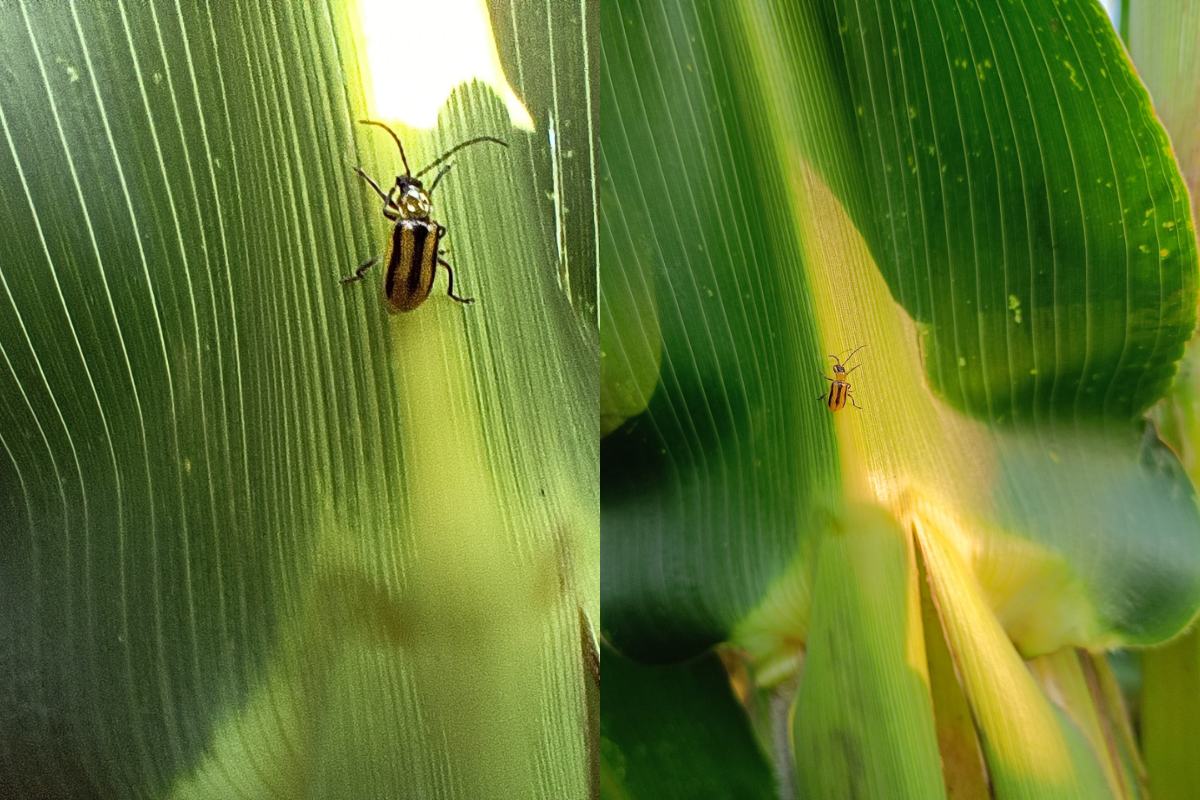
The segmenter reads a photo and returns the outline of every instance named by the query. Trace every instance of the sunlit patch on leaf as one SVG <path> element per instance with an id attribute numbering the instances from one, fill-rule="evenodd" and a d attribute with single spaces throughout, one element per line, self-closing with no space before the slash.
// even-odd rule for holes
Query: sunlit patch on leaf
<path id="1" fill-rule="evenodd" d="M 533 118 L 509 83 L 500 60 L 485 0 L 356 0 L 370 79 L 370 117 L 399 121 L 416 128 L 434 128 L 440 110 L 456 86 L 478 80 L 490 85 L 505 104 L 512 126 L 531 131 L 535 128 Z"/>

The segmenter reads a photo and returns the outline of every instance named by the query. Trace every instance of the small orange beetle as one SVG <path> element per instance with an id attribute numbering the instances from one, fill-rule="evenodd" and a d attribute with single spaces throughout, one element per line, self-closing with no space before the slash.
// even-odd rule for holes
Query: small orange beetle
<path id="1" fill-rule="evenodd" d="M 833 370 L 834 377 L 824 376 L 825 380 L 830 381 L 831 385 L 827 393 L 823 393 L 818 399 L 822 399 L 831 411 L 836 412 L 844 407 L 848 398 L 854 408 L 863 409 L 857 403 L 853 396 L 850 383 L 846 380 L 847 376 L 861 365 L 858 365 L 847 371 L 844 366 L 857 352 L 865 347 L 865 345 L 852 349 L 844 360 L 832 355 L 828 356 L 834 360 Z"/>

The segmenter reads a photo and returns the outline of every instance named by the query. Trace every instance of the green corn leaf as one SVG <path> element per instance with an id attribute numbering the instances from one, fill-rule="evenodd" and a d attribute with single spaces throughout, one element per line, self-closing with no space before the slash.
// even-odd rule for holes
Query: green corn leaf
<path id="1" fill-rule="evenodd" d="M 1086 654 L 1080 653 L 1098 714 L 1106 726 L 1104 731 L 1110 754 L 1124 784 L 1125 796 L 1131 798 L 1144 797 L 1148 794 L 1146 768 L 1139 749 L 1138 737 L 1134 730 L 1129 703 L 1123 694 L 1114 661 L 1128 663 L 1130 655 Z"/>
<path id="2" fill-rule="evenodd" d="M 1200 638 L 1194 627 L 1188 634 L 1141 656 L 1142 676 L 1139 700 L 1141 742 L 1149 784 L 1155 798 L 1190 798 L 1200 781 L 1200 760 L 1196 743 L 1200 738 Z M 1124 12 L 1129 25 L 1128 43 L 1131 55 L 1152 94 L 1155 106 L 1169 134 L 1193 200 L 1200 189 L 1200 99 L 1194 90 L 1200 75 L 1200 53 L 1194 45 L 1200 30 L 1200 10 L 1193 3 L 1173 2 L 1159 3 L 1135 3 Z M 1164 404 L 1157 410 L 1164 438 L 1178 453 L 1193 481 L 1200 479 L 1200 371 L 1197 367 L 1198 351 L 1193 338 L 1178 381 Z"/>
<path id="3" fill-rule="evenodd" d="M 864 509 L 847 518 L 847 530 L 825 537 L 817 556 L 812 627 L 808 639 L 808 657 L 796 702 L 793 726 L 800 797 L 834 797 L 845 793 L 848 786 L 865 797 L 945 798 L 924 649 L 917 577 L 911 541 L 901 535 L 892 518 L 876 509 Z"/>
<path id="4" fill-rule="evenodd" d="M 1200 766 L 1197 762 L 1197 738 L 1196 721 L 1200 716 L 1200 633 L 1194 630 L 1167 646 L 1145 653 L 1142 659 L 1142 690 L 1140 696 L 1142 744 L 1149 780 L 1156 798 L 1179 800 L 1189 797 L 1200 779 Z"/>
<path id="5" fill-rule="evenodd" d="M 713 653 L 687 664 L 664 666 L 642 666 L 605 647 L 604 654 L 604 686 L 601 705 L 601 797 L 607 800 L 637 800 L 641 798 L 674 798 L 723 797 L 768 800 L 777 796 L 768 763 L 756 742 L 741 706 L 731 691 L 729 680 L 719 658 Z"/>
<path id="6" fill-rule="evenodd" d="M 1050 6 L 935 3 L 916 16 L 881 17 L 854 0 L 835 3 L 866 176 L 875 194 L 868 210 L 881 224 L 862 226 L 894 297 L 921 328 L 927 374 L 934 392 L 973 416 L 1001 421 L 1127 417 L 1144 410 L 1163 394 L 1195 324 L 1196 254 L 1188 202 L 1166 136 L 1101 7 L 1091 0 L 1063 0 Z"/>
<path id="7" fill-rule="evenodd" d="M 38 3 L 0 2 L 0 639 L 0 793 L 6 796 L 303 797 L 587 797 L 593 778 L 586 652 L 599 617 L 594 295 L 593 107 L 595 3 L 569 12 L 493 9 L 505 21 L 476 48 L 469 25 L 437 29 L 442 56 L 410 64 L 411 33 L 380 3 Z M 484 53 L 492 35 L 507 37 L 487 71 L 453 75 L 432 130 L 398 126 L 414 169 L 465 138 L 491 134 L 508 142 L 462 150 L 433 199 L 459 292 L 477 300 L 465 308 L 446 297 L 445 274 L 416 313 L 391 317 L 381 301 L 382 271 L 347 287 L 337 280 L 383 249 L 389 232 L 377 197 L 349 168 L 357 163 L 389 185 L 402 166 L 390 137 L 354 121 L 374 114 L 396 122 L 388 91 L 434 86 L 455 55 Z M 544 75 L 569 86 L 555 100 L 513 93 L 503 74 L 520 86 Z M 551 175 L 566 170 L 567 215 Z"/>
<path id="8" fill-rule="evenodd" d="M 836 487 L 834 432 L 823 414 L 791 413 L 796 406 L 819 412 L 817 376 L 795 368 L 796 353 L 817 352 L 818 345 L 801 273 L 779 268 L 799 261 L 782 200 L 784 189 L 764 143 L 761 123 L 739 110 L 734 87 L 752 76 L 726 52 L 722 30 L 737 22 L 728 5 L 612 3 L 602 4 L 601 131 L 601 328 L 604 333 L 602 398 L 637 385 L 645 413 L 635 414 L 603 441 L 602 455 L 605 533 L 602 539 L 605 624 L 617 646 L 668 657 L 701 649 L 723 637 L 759 601 L 797 553 L 799 534 L 823 524 L 825 500 Z M 656 385 L 646 386 L 647 370 L 660 359 Z"/>
<path id="9" fill-rule="evenodd" d="M 1164 394 L 1194 323 L 1196 255 L 1187 191 L 1147 94 L 1097 4 L 1078 0 L 1048 5 L 940 1 L 893 6 L 848 2 L 693 4 L 680 0 L 655 4 L 611 3 L 602 8 L 601 301 L 605 395 L 637 398 L 602 410 L 612 431 L 602 442 L 604 631 L 618 649 L 641 660 L 681 659 L 725 640 L 746 648 L 769 681 L 820 660 L 818 576 L 826 538 L 858 524 L 850 509 L 878 506 L 895 519 L 900 535 L 936 529 L 946 556 L 926 565 L 943 609 L 970 593 L 973 612 L 946 636 L 954 658 L 974 658 L 971 676 L 958 673 L 984 748 L 988 778 L 1003 796 L 1105 796 L 1117 785 L 1087 736 L 1027 674 L 1021 656 L 1161 642 L 1183 630 L 1200 606 L 1200 523 L 1193 489 L 1177 458 L 1137 416 Z M 830 360 L 860 345 L 850 379 L 857 404 L 831 413 L 824 403 Z M 882 715 L 895 674 L 864 671 L 844 679 Z M 1007 704 L 994 683 L 1016 681 L 1019 701 Z"/>
<path id="10" fill-rule="evenodd" d="M 1048 652 L 1067 642 L 1096 645 L 1162 639 L 1187 622 L 1200 598 L 1195 510 L 1189 484 L 1168 453 L 1121 422 L 1126 412 L 1114 407 L 1106 422 L 1062 425 L 999 426 L 968 418 L 941 399 L 923 343 L 932 335 L 897 302 L 851 212 L 883 196 L 855 166 L 871 154 L 857 149 L 862 122 L 837 81 L 841 36 L 816 9 L 787 15 L 747 1 L 721 11 L 676 5 L 649 11 L 614 5 L 604 42 L 604 122 L 601 201 L 612 230 L 602 235 L 602 307 L 637 308 L 653 296 L 657 315 L 651 328 L 623 325 L 606 353 L 615 383 L 622 357 L 632 363 L 625 375 L 642 376 L 646 360 L 624 355 L 655 350 L 646 329 L 661 335 L 662 368 L 646 409 L 605 439 L 606 625 L 620 646 L 657 652 L 692 651 L 726 636 L 762 605 L 786 595 L 797 619 L 804 619 L 806 570 L 790 568 L 837 513 L 844 492 L 880 501 L 897 513 L 951 516 L 990 544 L 980 554 L 986 592 L 1040 597 L 1025 609 L 1010 609 L 1005 623 L 1029 652 Z M 1139 336 L 1179 336 L 1159 321 L 1159 273 L 1134 272 L 1127 254 L 1139 246 L 1122 239 L 1110 251 L 1074 261 L 1074 272 L 1108 269 L 1103 286 L 1154 285 L 1145 315 L 1131 307 L 1123 325 Z M 866 406 L 832 417 L 819 400 L 822 353 L 867 342 L 855 394 Z M 1146 207 L 1174 209 L 1185 195 L 1169 153 L 1158 147 L 1161 188 L 1139 198 Z M 1121 383 L 1126 364 L 1089 353 L 1089 337 L 1063 341 Z M 1080 175 L 1113 169 L 1108 155 L 1089 147 Z M 1057 600 L 1080 613 L 1077 619 L 1047 620 L 1039 604 Z M 939 216 L 924 221 L 927 236 L 969 236 Z M 1098 43 L 1099 55 L 1125 84 L 1133 79 L 1127 64 Z M 937 264 L 975 281 L 975 261 L 957 259 Z M 1086 5 L 1078 13 L 1079 36 L 1100 37 Z M 1024 304 L 1010 310 L 1012 334 L 1034 317 Z M 1024 194 L 1006 194 L 1005 218 L 1024 212 Z M 1161 145 L 1161 134 L 1144 103 L 1141 122 Z M 1194 254 L 1182 243 L 1178 251 L 1194 272 Z M 628 285 L 652 285 L 631 302 Z M 1058 319 L 1054 305 L 1034 315 Z M 874 216 L 865 228 L 889 227 Z M 1098 480 L 1109 487 L 1093 499 Z M 674 637 L 661 635 L 669 618 Z"/>
<path id="11" fill-rule="evenodd" d="M 933 601 L 924 562 L 918 559 L 920 572 L 921 610 L 928 672 L 946 795 L 956 798 L 984 797 L 989 793 L 987 767 L 970 705 L 961 683 Z"/>
<path id="12" fill-rule="evenodd" d="M 1109 792 L 1113 797 L 1138 797 L 1140 789 L 1134 763 L 1127 762 L 1126 755 L 1122 753 L 1121 724 L 1126 718 L 1122 708 L 1110 706 L 1097 665 L 1098 660 L 1080 651 L 1065 648 L 1054 653 L 1029 661 L 1030 670 L 1045 692 L 1082 735 L 1099 765 Z"/>
<path id="13" fill-rule="evenodd" d="M 935 529 L 923 529 L 917 534 L 931 585 L 931 593 L 944 628 L 951 655 L 970 702 L 989 767 L 990 782 L 997 798 L 1098 798 L 1115 796 L 1102 771 L 1102 754 L 1091 749 L 1081 729 L 1042 692 L 992 614 L 964 562 Z"/>

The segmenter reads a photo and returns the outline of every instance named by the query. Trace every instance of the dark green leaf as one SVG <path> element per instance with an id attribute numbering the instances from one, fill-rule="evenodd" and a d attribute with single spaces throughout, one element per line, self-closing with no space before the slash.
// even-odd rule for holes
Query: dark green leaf
<path id="1" fill-rule="evenodd" d="M 952 404 L 982 419 L 1025 422 L 1057 418 L 1134 417 L 1164 393 L 1196 321 L 1196 249 L 1186 192 L 1161 125 L 1104 12 L 1094 0 L 1056 0 L 1052 5 L 1005 2 L 934 2 L 893 6 L 862 0 L 836 0 L 837 32 L 849 79 L 859 154 L 870 189 L 872 220 L 862 223 L 893 295 L 922 328 L 927 372 L 934 389 Z"/>
<path id="2" fill-rule="evenodd" d="M 634 386 L 661 345 L 660 375 L 646 412 L 609 435 L 603 445 L 605 628 L 629 652 L 666 657 L 697 651 L 725 637 L 789 564 L 806 531 L 821 524 L 827 498 L 837 487 L 832 429 L 819 401 L 819 365 L 798 369 L 819 348 L 801 271 L 783 268 L 801 259 L 786 216 L 783 179 L 771 166 L 762 122 L 739 106 L 738 82 L 752 77 L 738 44 L 738 21 L 729 4 L 605 2 L 602 7 L 602 153 L 601 310 L 606 388 L 620 395 L 622 372 Z M 651 303 L 657 314 L 630 314 Z"/>
<path id="3" fill-rule="evenodd" d="M 769 800 L 775 797 L 774 780 L 764 754 L 759 750 L 744 712 L 731 691 L 729 680 L 719 659 L 711 653 L 689 663 L 670 666 L 640 666 L 609 648 L 603 649 L 604 683 L 601 698 L 601 796 L 607 800 L 691 800 L 695 798 L 736 798 Z"/>

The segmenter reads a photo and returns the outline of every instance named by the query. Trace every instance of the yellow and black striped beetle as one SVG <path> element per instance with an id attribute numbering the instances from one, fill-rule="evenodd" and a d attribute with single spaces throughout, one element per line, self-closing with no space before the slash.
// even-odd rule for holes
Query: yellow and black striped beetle
<path id="1" fill-rule="evenodd" d="M 857 365 L 848 371 L 844 367 L 857 352 L 866 346 L 862 345 L 851 350 L 844 360 L 834 355 L 828 355 L 834 362 L 833 369 L 834 377 L 822 376 L 831 384 L 827 393 L 823 393 L 818 399 L 823 400 L 829 409 L 834 412 L 843 408 L 848 399 L 855 408 L 862 409 L 857 403 L 853 396 L 850 383 L 846 380 L 847 376 L 861 365 Z"/>
<path id="2" fill-rule="evenodd" d="M 396 143 L 405 172 L 397 176 L 394 184 L 387 193 L 360 166 L 353 169 L 383 199 L 383 215 L 394 224 L 383 260 L 386 264 L 384 296 L 392 312 L 413 311 L 427 299 L 431 291 L 438 265 L 444 266 L 448 274 L 447 295 L 463 304 L 471 304 L 474 299 L 457 296 L 453 291 L 454 273 L 450 264 L 441 258 L 440 242 L 446 236 L 447 228 L 432 219 L 432 195 L 437 185 L 454 164 L 446 162 L 449 157 L 463 148 L 488 141 L 507 147 L 507 142 L 488 136 L 481 136 L 456 144 L 413 176 L 399 136 L 385 123 L 373 120 L 359 120 L 360 124 L 379 126 L 387 131 Z M 353 274 L 340 279 L 343 285 L 361 280 L 369 269 L 382 259 L 376 256 L 360 264 Z M 424 188 L 420 178 L 432 169 L 443 164 L 428 187 Z"/>

